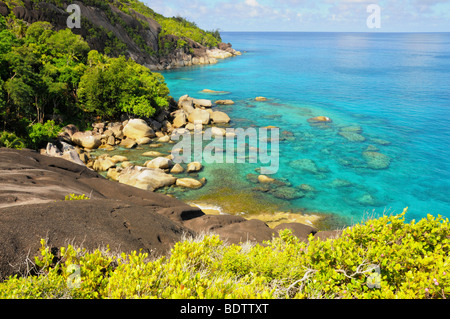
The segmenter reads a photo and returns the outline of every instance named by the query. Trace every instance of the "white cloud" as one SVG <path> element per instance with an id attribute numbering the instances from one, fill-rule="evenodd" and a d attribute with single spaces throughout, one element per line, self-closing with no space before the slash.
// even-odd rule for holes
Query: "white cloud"
<path id="1" fill-rule="evenodd" d="M 252 7 L 258 7 L 261 5 L 255 0 L 245 0 L 245 4 Z"/>

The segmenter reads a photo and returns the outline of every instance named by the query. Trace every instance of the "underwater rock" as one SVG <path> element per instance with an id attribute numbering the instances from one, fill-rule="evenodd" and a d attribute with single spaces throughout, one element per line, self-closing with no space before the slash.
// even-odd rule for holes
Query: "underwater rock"
<path id="1" fill-rule="evenodd" d="M 283 116 L 279 114 L 271 114 L 269 115 L 265 115 L 261 116 L 261 118 L 266 119 L 279 119 Z"/>
<path id="2" fill-rule="evenodd" d="M 289 166 L 295 169 L 297 169 L 301 170 L 305 172 L 316 174 L 319 172 L 319 169 L 314 161 L 310 159 L 299 159 L 297 160 L 296 160 L 289 162 Z"/>
<path id="3" fill-rule="evenodd" d="M 377 201 L 376 200 L 371 194 L 367 193 L 365 194 L 364 194 L 360 197 L 357 199 L 358 203 L 359 203 L 364 206 L 373 206 L 375 205 Z"/>
<path id="4" fill-rule="evenodd" d="M 332 181 L 330 185 L 334 188 L 349 187 L 353 185 L 352 183 L 346 180 L 342 179 L 336 179 Z"/>
<path id="5" fill-rule="evenodd" d="M 264 192 L 264 193 L 270 191 L 271 187 L 267 184 L 262 184 L 262 185 L 254 187 L 255 188 L 252 188 L 253 191 Z"/>
<path id="6" fill-rule="evenodd" d="M 149 151 L 144 153 L 143 152 L 142 156 L 151 157 L 159 157 L 167 155 L 157 151 Z"/>
<path id="7" fill-rule="evenodd" d="M 248 180 L 253 183 L 258 183 L 258 176 L 260 175 L 256 174 L 250 173 L 246 175 L 247 180 Z"/>
<path id="8" fill-rule="evenodd" d="M 338 134 L 343 137 L 352 142 L 363 142 L 367 139 L 364 136 L 356 132 L 350 131 L 340 131 Z"/>
<path id="9" fill-rule="evenodd" d="M 359 158 L 351 157 L 346 157 L 342 158 L 338 158 L 337 162 L 341 165 L 346 167 L 357 168 L 363 168 L 367 167 L 367 165 L 365 161 Z"/>
<path id="10" fill-rule="evenodd" d="M 366 151 L 370 151 L 375 152 L 379 151 L 379 147 L 378 149 L 377 147 L 373 145 L 369 145 L 366 149 Z"/>
<path id="11" fill-rule="evenodd" d="M 312 186 L 308 184 L 302 184 L 296 187 L 296 188 L 300 190 L 303 194 L 304 193 L 306 198 L 308 198 L 312 199 L 316 197 L 318 191 L 317 190 L 317 189 Z"/>
<path id="12" fill-rule="evenodd" d="M 369 151 L 365 151 L 364 153 L 363 151 L 363 156 L 367 163 L 367 166 L 372 169 L 387 169 L 390 165 L 390 158 L 382 153 Z"/>
<path id="13" fill-rule="evenodd" d="M 291 200 L 298 199 L 304 197 L 305 197 L 305 193 L 304 193 L 293 187 L 285 186 L 280 186 L 282 187 L 277 187 L 272 189 L 269 191 L 274 197 L 282 199 Z"/>
<path id="14" fill-rule="evenodd" d="M 317 190 L 312 186 L 308 184 L 301 184 L 298 188 L 303 191 L 308 192 L 316 192 Z"/>
<path id="15" fill-rule="evenodd" d="M 352 126 L 348 126 L 340 128 L 340 132 L 350 132 L 360 134 L 362 133 L 362 128 L 358 125 L 350 125 Z"/>
<path id="16" fill-rule="evenodd" d="M 374 138 L 370 140 L 374 141 L 373 142 L 377 144 L 387 146 L 385 145 L 389 145 L 392 143 L 390 142 L 382 139 Z"/>
<path id="17" fill-rule="evenodd" d="M 265 97 L 259 96 L 255 98 L 255 101 L 265 101 L 269 100 Z"/>

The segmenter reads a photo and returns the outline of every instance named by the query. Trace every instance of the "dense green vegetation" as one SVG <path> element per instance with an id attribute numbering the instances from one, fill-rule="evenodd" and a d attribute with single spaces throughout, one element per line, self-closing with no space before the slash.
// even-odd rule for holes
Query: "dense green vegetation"
<path id="1" fill-rule="evenodd" d="M 10 25 L 0 16 L 0 120 L 2 132 L 0 146 L 15 147 L 19 148 L 24 145 L 34 148 L 45 146 L 46 142 L 56 136 L 60 128 L 65 124 L 73 123 L 82 128 L 89 126 L 96 119 L 117 119 L 123 114 L 140 117 L 149 117 L 168 106 L 170 98 L 168 89 L 162 76 L 124 57 L 112 58 L 90 49 L 87 43 L 78 35 L 73 34 L 69 28 L 55 32 L 49 22 L 37 22 L 27 27 L 17 27 L 18 22 L 13 19 Z"/>
<path id="2" fill-rule="evenodd" d="M 450 232 L 448 219 L 428 217 L 417 222 L 404 223 L 404 213 L 396 216 L 385 216 L 367 221 L 344 230 L 340 238 L 324 240 L 310 236 L 308 243 L 301 242 L 287 230 L 280 232 L 280 236 L 262 245 L 243 244 L 239 245 L 228 245 L 213 235 L 194 240 L 190 239 L 177 243 L 167 257 L 152 259 L 146 254 L 136 252 L 114 256 L 109 250 L 89 252 L 82 248 L 64 247 L 55 256 L 42 240 L 41 256 L 37 258 L 34 266 L 38 274 L 25 277 L 12 277 L 0 284 L 0 298 L 227 298 L 429 298 L 448 298 L 450 294 Z"/>
<path id="3" fill-rule="evenodd" d="M 50 22 L 39 21 L 28 26 L 12 13 L 6 19 L 0 16 L 0 129 L 3 133 L 0 137 L 0 147 L 24 148 L 22 147 L 40 148 L 57 135 L 60 128 L 69 123 L 76 124 L 81 129 L 88 129 L 93 121 L 119 119 L 122 114 L 140 117 L 152 117 L 155 113 L 169 105 L 169 91 L 162 76 L 124 57 L 127 51 L 127 45 L 111 32 L 82 17 L 83 29 L 64 29 L 56 32 Z M 221 41 L 219 31 L 203 31 L 194 23 L 180 17 L 167 18 L 155 12 L 141 2 L 134 0 L 106 1 L 101 0 L 87 0 L 82 3 L 101 9 L 112 25 L 120 25 L 141 50 L 153 56 L 165 56 L 180 48 L 191 50 L 188 44 L 189 38 L 208 47 L 217 46 Z M 148 22 L 142 16 L 157 20 L 162 27 L 159 37 L 159 51 L 155 52 L 142 38 L 142 31 L 149 28 Z M 108 1 L 135 19 L 137 23 L 126 23 L 120 14 L 111 9 Z M 43 0 L 60 8 L 65 4 L 59 0 Z M 14 6 L 24 5 L 22 1 L 10 1 L 6 1 L 11 10 Z M 101 47 L 101 51 L 92 50 L 88 43 L 95 43 Z M 43 1 L 31 0 L 36 3 Z"/>
<path id="4" fill-rule="evenodd" d="M 124 113 L 129 113 L 141 117 L 151 117 L 157 109 L 163 109 L 169 106 L 167 98 L 169 91 L 162 76 L 157 73 L 152 73 L 149 69 L 123 57 L 115 58 L 109 58 L 94 51 L 90 51 L 88 58 L 89 67 L 81 78 L 78 93 L 81 104 L 85 106 L 84 110 L 102 117 L 111 118 L 117 117 L 117 114 Z"/>

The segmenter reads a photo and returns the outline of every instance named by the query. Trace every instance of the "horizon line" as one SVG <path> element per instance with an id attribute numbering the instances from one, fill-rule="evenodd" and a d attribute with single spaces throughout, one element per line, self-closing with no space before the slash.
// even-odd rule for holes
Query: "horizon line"
<path id="1" fill-rule="evenodd" d="M 291 31 L 274 31 L 276 30 L 270 31 L 264 31 L 258 30 L 260 31 L 254 30 L 256 31 L 249 30 L 237 31 L 233 31 L 219 30 L 219 32 L 230 33 L 237 33 L 241 32 L 254 33 L 374 33 L 372 34 L 381 33 L 450 33 L 450 31 Z"/>

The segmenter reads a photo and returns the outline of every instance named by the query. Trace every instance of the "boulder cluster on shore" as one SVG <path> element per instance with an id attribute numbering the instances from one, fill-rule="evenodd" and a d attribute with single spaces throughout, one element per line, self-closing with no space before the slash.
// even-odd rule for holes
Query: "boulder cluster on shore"
<path id="1" fill-rule="evenodd" d="M 248 241 L 261 242 L 268 240 L 277 235 L 278 230 L 290 228 L 295 235 L 305 241 L 310 234 L 323 238 L 340 235 L 339 231 L 319 231 L 314 227 L 298 223 L 283 223 L 271 229 L 264 221 L 229 215 L 207 215 L 200 208 L 191 206 L 175 198 L 108 180 L 91 169 L 57 157 L 42 155 L 35 151 L 0 148 L 0 280 L 12 275 L 27 272 L 30 266 L 29 261 L 39 254 L 40 240 L 45 239 L 49 247 L 57 253 L 59 248 L 68 244 L 79 246 L 92 250 L 109 246 L 112 252 L 128 252 L 142 250 L 156 256 L 168 253 L 173 244 L 186 236 L 194 236 L 204 233 L 214 233 L 219 235 L 221 239 L 231 243 L 236 243 Z M 89 200 L 64 200 L 68 194 L 86 195 Z"/>
<path id="2" fill-rule="evenodd" d="M 206 184 L 206 179 L 196 179 L 188 177 L 178 179 L 175 175 L 185 172 L 190 173 L 197 172 L 202 169 L 202 164 L 195 162 L 189 163 L 186 167 L 174 162 L 172 154 L 165 154 L 155 150 L 143 152 L 142 156 L 150 158 L 147 161 L 138 165 L 129 161 L 125 156 L 111 156 L 107 153 L 96 157 L 91 155 L 92 150 L 101 149 L 107 151 L 111 151 L 117 148 L 132 149 L 145 145 L 155 149 L 166 144 L 174 144 L 173 136 L 196 130 L 200 131 L 206 126 L 210 126 L 213 135 L 226 135 L 225 129 L 215 125 L 226 125 L 231 121 L 230 117 L 224 112 L 212 109 L 214 103 L 210 100 L 193 98 L 185 95 L 178 100 L 176 108 L 162 113 L 154 119 L 128 119 L 122 122 L 102 122 L 93 124 L 92 130 L 80 132 L 76 126 L 72 125 L 65 126 L 56 143 L 49 143 L 46 149 L 41 150 L 42 154 L 64 158 L 98 172 L 107 172 L 107 178 L 146 190 L 153 191 L 160 188 L 175 185 L 180 187 L 196 189 Z M 219 105 L 224 103 L 220 100 L 215 104 Z M 227 104 L 231 104 L 228 100 Z"/>

